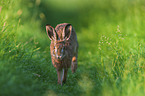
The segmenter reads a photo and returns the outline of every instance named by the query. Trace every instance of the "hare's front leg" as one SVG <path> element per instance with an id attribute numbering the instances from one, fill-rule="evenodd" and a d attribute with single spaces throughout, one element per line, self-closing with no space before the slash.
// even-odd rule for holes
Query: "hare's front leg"
<path id="1" fill-rule="evenodd" d="M 62 78 L 62 70 L 61 69 L 57 69 L 58 80 L 58 84 L 61 84 L 62 86 L 61 76 Z"/>
<path id="2" fill-rule="evenodd" d="M 68 69 L 66 68 L 67 69 L 63 69 L 63 71 L 62 82 L 65 83 L 66 82 Z"/>
<path id="3" fill-rule="evenodd" d="M 77 68 L 77 57 L 75 55 L 72 59 L 72 61 L 71 68 L 73 74 L 76 70 Z"/>

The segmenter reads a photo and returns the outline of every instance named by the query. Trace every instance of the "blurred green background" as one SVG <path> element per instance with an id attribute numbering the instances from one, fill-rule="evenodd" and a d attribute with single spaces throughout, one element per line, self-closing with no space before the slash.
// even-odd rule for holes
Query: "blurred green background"
<path id="1" fill-rule="evenodd" d="M 145 67 L 145 20 L 145 0 L 1 0 L 0 3 L 0 96 L 69 96 L 97 96 L 144 96 L 145 92 L 145 73 L 144 75 Z M 71 74 L 71 71 L 69 70 L 67 83 L 62 86 L 57 85 L 57 78 L 56 69 L 52 66 L 49 48 L 50 42 L 45 30 L 45 25 L 49 24 L 55 27 L 56 25 L 64 22 L 72 24 L 76 31 L 79 44 L 78 67 L 76 74 Z"/>

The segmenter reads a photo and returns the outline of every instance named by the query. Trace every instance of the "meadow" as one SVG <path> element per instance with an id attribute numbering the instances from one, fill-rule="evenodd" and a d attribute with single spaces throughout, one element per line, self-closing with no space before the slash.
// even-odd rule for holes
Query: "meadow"
<path id="1" fill-rule="evenodd" d="M 145 67 L 145 1 L 143 0 L 0 0 L 0 96 L 144 96 L 145 92 L 145 73 L 144 75 Z M 67 82 L 63 86 L 57 85 L 57 75 L 56 70 L 51 63 L 50 51 L 49 47 L 50 45 L 50 41 L 46 33 L 45 26 L 46 24 L 50 24 L 54 27 L 58 24 L 65 22 L 71 23 L 76 31 L 79 44 L 78 61 L 78 68 L 76 73 L 72 75 L 71 70 L 69 70 Z"/>

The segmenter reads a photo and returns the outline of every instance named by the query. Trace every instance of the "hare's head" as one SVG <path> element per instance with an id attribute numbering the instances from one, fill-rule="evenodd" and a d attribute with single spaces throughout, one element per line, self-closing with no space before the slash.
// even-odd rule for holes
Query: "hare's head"
<path id="1" fill-rule="evenodd" d="M 72 32 L 72 28 L 71 24 L 65 23 L 57 25 L 55 29 L 51 26 L 50 25 L 46 25 L 46 29 L 48 36 L 53 43 L 54 47 L 53 52 L 52 52 L 56 59 L 62 60 L 66 55 L 66 45 L 65 47 L 66 40 L 67 42 L 70 38 Z"/>

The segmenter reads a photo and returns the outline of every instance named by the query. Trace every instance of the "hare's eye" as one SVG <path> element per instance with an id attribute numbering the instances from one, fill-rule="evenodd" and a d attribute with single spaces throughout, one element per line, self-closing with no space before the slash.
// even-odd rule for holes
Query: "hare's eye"
<path id="1" fill-rule="evenodd" d="M 61 52 L 62 54 L 64 50 L 62 48 Z"/>

